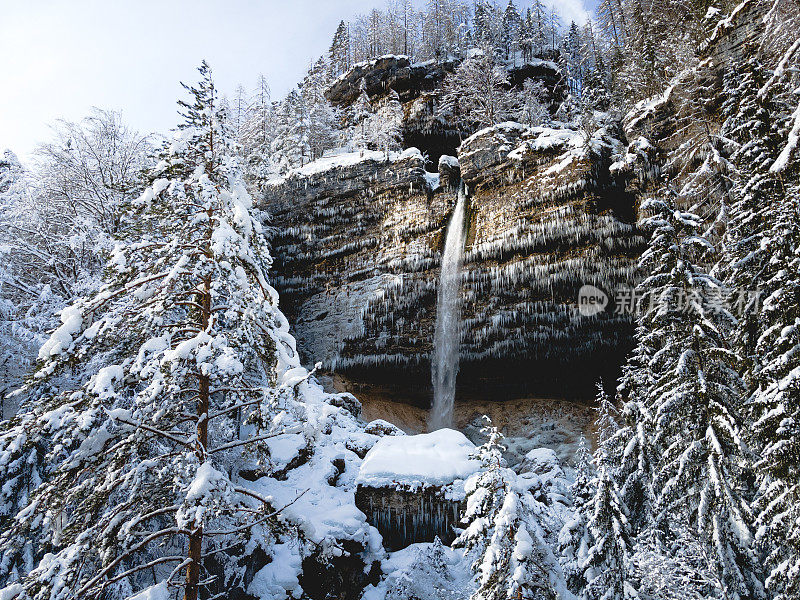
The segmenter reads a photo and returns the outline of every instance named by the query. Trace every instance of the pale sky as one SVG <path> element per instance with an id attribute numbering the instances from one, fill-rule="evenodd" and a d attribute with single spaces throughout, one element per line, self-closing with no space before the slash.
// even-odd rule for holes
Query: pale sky
<path id="1" fill-rule="evenodd" d="M 196 82 L 196 68 L 204 58 L 212 65 L 218 87 L 231 95 L 238 83 L 252 89 L 260 72 L 266 76 L 275 98 L 281 97 L 301 78 L 312 60 L 327 50 L 337 24 L 385 3 L 381 0 L 0 0 L 0 151 L 8 147 L 25 160 L 37 144 L 50 138 L 49 125 L 59 118 L 78 120 L 89 113 L 92 106 L 121 111 L 125 122 L 141 132 L 166 132 L 177 124 L 176 99 L 185 97 L 179 81 Z M 565 21 L 585 22 L 586 14 L 581 0 L 549 0 L 557 5 Z M 522 9 L 530 3 L 525 0 L 514 1 Z"/>

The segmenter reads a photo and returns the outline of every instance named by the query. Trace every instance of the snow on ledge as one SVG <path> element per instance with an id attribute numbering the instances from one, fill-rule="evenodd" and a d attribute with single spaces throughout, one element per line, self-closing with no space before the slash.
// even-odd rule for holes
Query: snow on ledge
<path id="1" fill-rule="evenodd" d="M 465 479 L 480 469 L 480 462 L 472 457 L 475 447 L 463 433 L 450 429 L 441 429 L 430 433 L 405 436 L 390 436 L 381 438 L 366 455 L 362 462 L 356 483 L 368 487 L 385 487 L 400 484 L 413 487 L 432 485 L 441 486 L 450 484 L 459 479 Z"/>
<path id="2" fill-rule="evenodd" d="M 303 166 L 291 170 L 283 177 L 278 177 L 267 182 L 267 186 L 278 186 L 293 177 L 307 177 L 323 173 L 336 168 L 353 166 L 360 163 L 369 161 L 382 163 L 389 162 L 396 162 L 410 158 L 418 157 L 422 161 L 422 155 L 419 149 L 411 147 L 401 152 L 391 151 L 387 153 L 383 151 L 367 150 L 357 151 L 337 154 L 320 158 Z"/>

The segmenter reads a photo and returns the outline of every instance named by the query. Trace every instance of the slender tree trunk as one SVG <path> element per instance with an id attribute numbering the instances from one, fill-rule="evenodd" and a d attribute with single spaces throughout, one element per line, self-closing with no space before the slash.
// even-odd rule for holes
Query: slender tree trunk
<path id="1" fill-rule="evenodd" d="M 203 527 L 199 526 L 190 534 L 189 539 L 188 557 L 191 562 L 187 567 L 186 578 L 186 584 L 184 600 L 197 600 L 198 596 L 202 555 Z M 201 374 L 199 378 L 199 387 L 197 411 L 198 416 L 197 431 L 197 446 L 196 451 L 200 465 L 205 461 L 208 442 L 208 416 L 210 400 L 210 381 L 208 376 Z M 201 315 L 202 330 L 206 330 L 210 319 L 211 307 L 210 278 L 206 276 L 204 280 L 201 304 L 202 308 Z"/>

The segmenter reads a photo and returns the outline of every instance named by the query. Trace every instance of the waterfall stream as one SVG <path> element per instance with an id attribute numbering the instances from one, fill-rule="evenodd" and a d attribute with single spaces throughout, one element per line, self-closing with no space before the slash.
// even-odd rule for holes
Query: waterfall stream
<path id="1" fill-rule="evenodd" d="M 429 421 L 429 429 L 433 430 L 452 426 L 456 382 L 459 365 L 459 354 L 461 319 L 461 268 L 464 246 L 464 219 L 466 199 L 465 187 L 462 181 L 459 188 L 456 206 L 447 229 L 437 299 L 437 309 L 431 366 L 431 372 L 434 396 Z"/>

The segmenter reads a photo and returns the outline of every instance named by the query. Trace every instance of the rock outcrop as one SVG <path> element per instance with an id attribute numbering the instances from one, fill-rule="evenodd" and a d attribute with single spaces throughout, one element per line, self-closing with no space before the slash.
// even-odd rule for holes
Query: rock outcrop
<path id="1" fill-rule="evenodd" d="M 414 543 L 434 541 L 437 537 L 445 544 L 450 544 L 455 538 L 455 530 L 464 507 L 464 480 L 481 468 L 481 463 L 472 457 L 476 449 L 463 433 L 449 429 L 442 429 L 429 433 L 410 436 L 401 435 L 381 438 L 366 455 L 360 467 L 355 496 L 356 506 L 367 516 L 367 521 L 381 533 L 384 548 L 395 551 Z"/>
<path id="2" fill-rule="evenodd" d="M 393 89 L 397 93 L 402 103 L 412 101 L 425 92 L 437 89 L 447 73 L 455 70 L 456 63 L 430 61 L 412 65 L 406 56 L 387 55 L 357 64 L 337 79 L 326 92 L 326 97 L 334 106 L 345 107 L 353 103 L 359 95 L 362 79 L 369 98 L 380 98 Z"/>
<path id="3" fill-rule="evenodd" d="M 335 106 L 346 109 L 360 96 L 362 83 L 371 101 L 379 101 L 394 91 L 403 106 L 404 115 L 401 133 L 404 147 L 417 147 L 425 152 L 435 166 L 441 155 L 454 155 L 463 137 L 471 133 L 441 118 L 436 111 L 442 84 L 446 76 L 456 70 L 459 61 L 438 62 L 433 60 L 412 64 L 406 56 L 387 55 L 356 64 L 334 81 L 326 92 L 326 98 Z M 523 65 L 508 67 L 508 76 L 511 87 L 521 88 L 527 79 L 541 83 L 544 94 L 543 100 L 553 115 L 567 96 L 567 87 L 562 73 L 555 62 L 534 57 Z"/>

